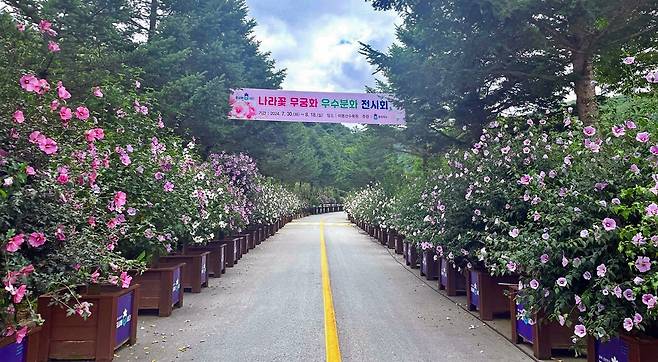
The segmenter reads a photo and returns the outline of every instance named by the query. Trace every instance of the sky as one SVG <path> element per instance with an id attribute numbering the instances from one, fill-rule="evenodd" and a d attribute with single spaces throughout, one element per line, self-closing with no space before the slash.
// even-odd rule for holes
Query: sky
<path id="1" fill-rule="evenodd" d="M 369 65 L 364 56 L 358 54 L 359 42 L 367 43 L 379 50 L 385 50 L 393 43 L 395 36 L 395 24 L 402 22 L 395 12 L 374 11 L 370 3 L 363 0 L 247 0 L 250 14 L 258 23 L 255 33 L 256 39 L 260 41 L 262 51 L 270 51 L 278 69 L 287 68 L 287 75 L 282 87 L 287 90 L 352 92 L 363 92 L 366 86 L 373 86 L 375 82 L 374 69 Z"/>

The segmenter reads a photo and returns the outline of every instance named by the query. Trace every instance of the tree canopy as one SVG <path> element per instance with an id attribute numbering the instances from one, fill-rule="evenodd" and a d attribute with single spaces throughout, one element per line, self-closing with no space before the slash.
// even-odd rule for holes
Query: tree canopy
<path id="1" fill-rule="evenodd" d="M 479 137 L 481 127 L 502 114 L 544 113 L 556 110 L 570 91 L 576 94 L 577 115 L 587 123 L 595 122 L 597 107 L 595 63 L 606 64 L 605 73 L 609 80 L 622 67 L 620 54 L 631 55 L 656 45 L 656 10 L 658 2 L 654 0 L 626 1 L 622 7 L 617 1 L 558 0 L 544 1 L 502 1 L 480 0 L 455 1 L 407 0 L 371 0 L 375 10 L 397 10 L 404 20 L 397 33 L 399 43 L 386 50 L 375 49 L 365 43 L 361 50 L 388 80 L 381 88 L 394 92 L 408 113 L 408 127 L 403 133 L 409 148 L 431 153 L 439 152 L 450 146 Z M 647 62 L 644 69 L 650 69 L 656 62 Z"/>

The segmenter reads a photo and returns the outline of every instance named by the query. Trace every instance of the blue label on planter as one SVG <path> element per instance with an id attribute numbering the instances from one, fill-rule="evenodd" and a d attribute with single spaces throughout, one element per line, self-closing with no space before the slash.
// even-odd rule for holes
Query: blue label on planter
<path id="1" fill-rule="evenodd" d="M 201 278 L 202 282 L 206 280 L 207 278 L 206 276 L 207 274 L 206 256 L 208 255 L 204 255 L 202 256 L 201 265 Z"/>
<path id="2" fill-rule="evenodd" d="M 619 338 L 614 338 L 607 342 L 595 341 L 596 357 L 595 362 L 629 362 L 629 350 L 628 346 L 624 341 Z"/>
<path id="3" fill-rule="evenodd" d="M 7 362 L 27 362 L 27 345 L 29 337 L 24 337 L 20 344 L 15 342 L 4 347 L 0 348 L 0 361 Z"/>
<path id="4" fill-rule="evenodd" d="M 444 288 L 447 287 L 448 278 L 447 267 L 447 261 L 444 259 L 442 259 L 441 262 L 441 267 L 440 276 L 441 284 Z"/>
<path id="5" fill-rule="evenodd" d="M 478 279 L 478 275 L 476 272 L 470 271 L 470 303 L 475 309 L 479 309 L 479 292 Z"/>
<path id="6" fill-rule="evenodd" d="M 117 304 L 116 333 L 116 343 L 115 347 L 119 346 L 126 342 L 130 338 L 131 332 L 131 327 L 133 299 L 133 292 L 130 292 L 119 297 Z"/>
<path id="7" fill-rule="evenodd" d="M 180 300 L 181 286 L 181 282 L 180 278 L 181 274 L 181 268 L 179 267 L 174 270 L 173 275 L 172 296 L 172 305 L 173 305 L 177 304 Z"/>
<path id="8" fill-rule="evenodd" d="M 521 337 L 527 342 L 532 343 L 533 341 L 533 326 L 532 328 L 533 320 L 525 316 L 525 309 L 522 304 L 516 304 L 517 321 L 516 319 L 517 334 Z M 521 316 L 520 320 L 518 317 Z"/>

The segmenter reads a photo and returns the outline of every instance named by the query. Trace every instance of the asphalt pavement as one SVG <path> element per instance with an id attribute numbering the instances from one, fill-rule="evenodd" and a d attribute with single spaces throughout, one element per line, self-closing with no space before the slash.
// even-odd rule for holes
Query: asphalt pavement
<path id="1" fill-rule="evenodd" d="M 502 336 L 448 299 L 442 297 L 405 267 L 385 248 L 347 221 L 345 212 L 311 216 L 293 221 L 242 258 L 239 263 L 220 278 L 210 280 L 210 287 L 197 294 L 185 293 L 185 307 L 173 311 L 172 316 L 163 318 L 151 315 L 139 315 L 138 344 L 117 350 L 115 361 L 325 361 L 325 340 L 320 255 L 320 222 L 324 223 L 324 228 L 333 300 L 341 354 L 344 361 L 534 361 Z"/>

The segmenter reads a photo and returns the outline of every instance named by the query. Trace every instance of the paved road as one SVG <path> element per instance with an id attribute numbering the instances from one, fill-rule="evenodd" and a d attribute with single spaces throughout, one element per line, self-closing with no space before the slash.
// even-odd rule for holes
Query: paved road
<path id="1" fill-rule="evenodd" d="M 365 234 L 347 223 L 344 212 L 307 217 L 291 223 L 247 255 L 221 279 L 211 279 L 210 286 L 200 294 L 185 294 L 186 305 L 167 318 L 140 315 L 137 345 L 117 351 L 118 361 L 325 361 L 325 343 L 320 261 L 320 221 L 325 222 L 325 234 L 336 318 L 343 361 L 533 361 L 504 338 L 435 292 L 392 258 L 388 251 L 377 244 Z"/>

